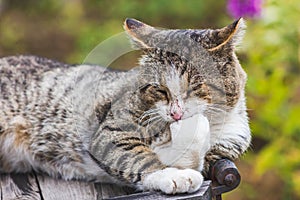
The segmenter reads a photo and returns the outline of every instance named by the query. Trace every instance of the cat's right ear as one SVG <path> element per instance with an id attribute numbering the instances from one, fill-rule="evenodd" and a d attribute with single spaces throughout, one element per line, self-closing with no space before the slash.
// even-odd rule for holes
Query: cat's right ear
<path id="1" fill-rule="evenodd" d="M 151 34 L 156 29 L 151 26 L 137 20 L 129 18 L 127 18 L 124 23 L 124 28 L 130 39 L 134 48 L 141 49 L 145 48 L 149 48 L 151 47 L 147 44 Z"/>

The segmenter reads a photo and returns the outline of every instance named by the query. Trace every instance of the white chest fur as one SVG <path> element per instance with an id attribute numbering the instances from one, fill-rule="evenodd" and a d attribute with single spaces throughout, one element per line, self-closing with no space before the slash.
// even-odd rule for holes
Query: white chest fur
<path id="1" fill-rule="evenodd" d="M 184 168 L 188 168 L 195 169 L 201 171 L 203 167 L 204 157 L 206 153 L 210 147 L 210 136 L 209 123 L 206 117 L 201 114 L 197 114 L 189 118 L 172 123 L 171 126 L 172 139 L 170 143 L 162 146 L 155 147 L 154 150 L 158 155 L 163 163 L 169 166 Z"/>

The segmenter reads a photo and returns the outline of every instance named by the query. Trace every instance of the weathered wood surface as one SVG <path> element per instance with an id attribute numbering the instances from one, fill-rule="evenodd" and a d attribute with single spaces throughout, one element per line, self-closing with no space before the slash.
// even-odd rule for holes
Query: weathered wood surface
<path id="1" fill-rule="evenodd" d="M 55 200 L 59 199 L 66 200 L 71 199 L 78 200 L 82 199 L 83 200 L 96 200 L 97 198 L 97 192 L 94 187 L 94 184 L 84 182 L 74 181 L 65 181 L 57 179 L 53 179 L 49 177 L 45 176 L 38 175 L 38 181 L 40 188 L 40 192 L 44 200 Z"/>
<path id="2" fill-rule="evenodd" d="M 37 184 L 35 175 L 33 174 L 19 174 L 1 175 L 0 173 L 0 194 L 1 200 L 5 200 L 22 199 L 27 200 L 41 199 L 40 192 L 39 188 Z"/>
<path id="3" fill-rule="evenodd" d="M 212 181 L 205 181 L 199 191 L 192 194 L 166 195 L 158 192 L 149 192 L 137 193 L 133 188 L 117 186 L 112 184 L 90 183 L 78 181 L 66 181 L 58 179 L 54 179 L 50 177 L 34 173 L 26 174 L 0 174 L 0 200 L 70 200 L 68 199 L 76 200 L 98 200 L 102 199 L 119 200 L 137 200 L 139 199 L 144 200 L 159 199 L 157 200 L 168 199 L 174 200 L 176 199 L 185 200 L 189 199 L 194 200 L 211 200 L 214 196 L 216 200 L 221 200 L 221 194 L 235 189 L 240 184 L 240 175 L 235 165 L 231 160 L 223 159 L 216 162 L 212 167 L 210 172 L 211 176 L 210 177 Z"/>
<path id="4" fill-rule="evenodd" d="M 191 194 L 175 195 L 166 195 L 156 192 L 152 192 L 136 193 L 134 189 L 110 184 L 90 183 L 78 181 L 66 181 L 58 179 L 54 179 L 50 177 L 41 175 L 37 175 L 34 173 L 29 174 L 0 174 L 0 200 L 71 200 L 92 200 L 109 199 L 113 200 L 130 199 L 146 199 L 191 199 L 206 200 L 211 199 L 211 181 L 206 181 L 198 192 Z"/>
<path id="5" fill-rule="evenodd" d="M 182 199 L 189 200 L 210 200 L 212 199 L 211 182 L 212 181 L 205 181 L 202 185 L 202 186 L 197 192 L 190 194 L 185 194 L 169 195 L 163 194 L 156 192 L 146 192 L 137 194 L 133 194 L 128 196 L 121 196 L 108 199 L 110 200 L 154 200 L 152 199 L 158 200 L 162 200 L 166 199 L 171 200 L 184 200 Z"/>

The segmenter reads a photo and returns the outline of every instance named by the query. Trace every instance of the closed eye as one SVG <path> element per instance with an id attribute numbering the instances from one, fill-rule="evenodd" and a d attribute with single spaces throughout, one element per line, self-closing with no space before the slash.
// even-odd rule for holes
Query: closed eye
<path id="1" fill-rule="evenodd" d="M 226 95 L 226 93 L 224 89 L 224 88 L 219 87 L 213 84 L 207 83 L 208 86 L 216 91 L 218 91 L 220 94 L 225 95 Z"/>
<path id="2" fill-rule="evenodd" d="M 164 98 L 167 102 L 168 104 L 171 98 L 170 97 L 170 95 L 168 91 L 167 88 L 161 87 L 157 88 L 156 89 L 157 94 Z"/>
<path id="3" fill-rule="evenodd" d="M 152 86 L 151 84 L 146 84 L 142 86 L 139 88 L 140 91 L 144 93 L 148 88 Z"/>
<path id="4" fill-rule="evenodd" d="M 158 89 L 157 92 L 161 93 L 163 95 L 167 98 L 168 98 L 168 94 L 167 91 L 160 89 Z"/>

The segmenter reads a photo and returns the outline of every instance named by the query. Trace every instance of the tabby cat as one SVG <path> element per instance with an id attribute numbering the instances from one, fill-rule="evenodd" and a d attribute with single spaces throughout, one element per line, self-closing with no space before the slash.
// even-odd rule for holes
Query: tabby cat
<path id="1" fill-rule="evenodd" d="M 133 45 L 144 53 L 138 67 L 126 72 L 106 69 L 93 65 L 69 65 L 34 56 L 13 56 L 0 59 L 0 172 L 28 172 L 32 170 L 43 172 L 55 177 L 66 179 L 79 179 L 89 181 L 102 181 L 130 185 L 142 190 L 158 190 L 169 194 L 193 192 L 199 188 L 212 163 L 221 158 L 237 159 L 249 147 L 250 135 L 245 103 L 244 91 L 246 75 L 239 63 L 234 51 L 242 36 L 245 27 L 243 18 L 222 29 L 186 30 L 174 30 L 158 29 L 133 19 L 126 19 L 124 27 Z"/>

